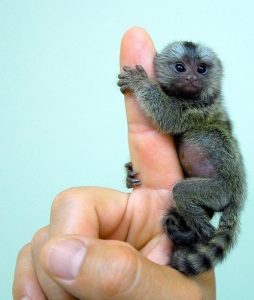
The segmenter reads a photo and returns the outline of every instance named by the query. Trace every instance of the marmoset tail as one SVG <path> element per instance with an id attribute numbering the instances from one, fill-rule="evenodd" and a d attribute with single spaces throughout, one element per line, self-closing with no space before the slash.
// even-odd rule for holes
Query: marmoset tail
<path id="1" fill-rule="evenodd" d="M 141 65 L 132 68 L 125 66 L 120 74 L 118 84 L 122 92 L 131 91 L 147 116 L 152 119 L 155 126 L 159 131 L 174 135 L 180 161 L 185 174 L 185 179 L 175 185 L 173 189 L 173 196 L 176 204 L 175 208 L 168 211 L 163 220 L 163 226 L 167 235 L 174 243 L 174 250 L 170 260 L 170 265 L 187 275 L 195 275 L 213 268 L 216 264 L 224 258 L 236 240 L 239 227 L 239 219 L 245 196 L 245 174 L 241 154 L 236 140 L 233 135 L 231 123 L 222 103 L 222 90 L 221 86 L 222 72 L 222 65 L 216 54 L 210 49 L 202 45 L 189 42 L 176 42 L 167 46 L 160 54 L 156 54 L 154 61 L 156 80 L 150 79 Z M 127 186 L 130 187 L 141 184 L 129 163 L 127 167 L 128 171 Z M 210 222 L 214 212 L 222 212 L 217 229 Z"/>

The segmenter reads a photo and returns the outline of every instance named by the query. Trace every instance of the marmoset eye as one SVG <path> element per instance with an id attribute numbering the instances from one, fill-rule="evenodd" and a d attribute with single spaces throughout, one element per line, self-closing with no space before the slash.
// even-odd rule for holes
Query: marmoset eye
<path id="1" fill-rule="evenodd" d="M 175 70 L 178 72 L 185 72 L 186 70 L 185 66 L 181 63 L 177 63 L 176 65 L 175 63 Z"/>
<path id="2" fill-rule="evenodd" d="M 199 65 L 197 69 L 197 72 L 201 74 L 205 74 L 207 71 L 207 65 L 203 63 Z"/>

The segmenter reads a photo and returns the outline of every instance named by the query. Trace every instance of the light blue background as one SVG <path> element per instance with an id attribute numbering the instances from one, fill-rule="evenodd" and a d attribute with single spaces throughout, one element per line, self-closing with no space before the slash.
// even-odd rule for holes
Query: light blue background
<path id="1" fill-rule="evenodd" d="M 254 65 L 254 42 L 253 1 L 207 1 L 203 0 L 159 1 L 97 1 L 65 0 L 23 1 L 0 0 L 0 223 L 1 248 L 0 253 L 0 299 L 6 300 L 11 299 L 11 287 L 16 255 L 21 246 L 29 241 L 36 230 L 48 223 L 51 203 L 56 194 L 67 187 L 83 185 L 98 185 L 124 190 L 124 172 L 122 166 L 128 159 L 124 103 L 116 85 L 119 45 L 122 34 L 133 25 L 141 26 L 151 33 L 157 49 L 161 49 L 170 41 L 181 39 L 200 41 L 213 47 L 224 62 L 225 69 L 224 92 L 226 105 L 234 122 L 235 132 L 239 139 L 247 169 L 249 185 L 248 199 L 242 217 L 242 231 L 238 245 L 223 264 L 216 269 L 218 300 L 253 299 L 254 258 L 253 254 L 254 207 L 253 203 L 254 159 L 253 109 Z"/>

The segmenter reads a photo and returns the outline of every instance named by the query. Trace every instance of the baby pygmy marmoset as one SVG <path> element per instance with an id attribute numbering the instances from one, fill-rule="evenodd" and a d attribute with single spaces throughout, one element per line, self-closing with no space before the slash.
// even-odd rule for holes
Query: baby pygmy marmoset
<path id="1" fill-rule="evenodd" d="M 245 175 L 241 156 L 237 142 L 232 133 L 231 123 L 222 104 L 222 90 L 221 86 L 222 72 L 222 66 L 221 62 L 212 50 L 202 45 L 189 42 L 176 42 L 168 45 L 161 53 L 155 55 L 154 63 L 156 80 L 149 78 L 142 66 L 138 65 L 134 68 L 125 66 L 119 76 L 118 84 L 122 92 L 131 91 L 147 116 L 152 119 L 155 126 L 159 131 L 174 135 L 180 161 L 185 174 L 186 178 L 173 187 L 173 196 L 177 207 L 168 211 L 163 221 L 163 226 L 167 235 L 174 243 L 174 250 L 170 260 L 170 265 L 187 275 L 194 275 L 208 270 L 224 258 L 236 239 L 239 226 L 239 215 L 242 208 L 245 196 Z M 130 164 L 128 164 L 129 174 L 126 182 L 129 187 L 140 184 Z M 210 221 L 215 212 L 221 212 L 218 228 L 214 227 Z"/>

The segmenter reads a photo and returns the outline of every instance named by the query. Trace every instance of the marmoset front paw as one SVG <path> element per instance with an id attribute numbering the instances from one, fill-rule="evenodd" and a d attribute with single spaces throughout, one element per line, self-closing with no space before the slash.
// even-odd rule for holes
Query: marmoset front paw
<path id="1" fill-rule="evenodd" d="M 136 65 L 135 68 L 133 68 L 126 66 L 123 67 L 123 71 L 118 75 L 119 80 L 118 82 L 118 86 L 119 86 L 122 93 L 126 93 L 124 92 L 129 91 L 133 92 L 141 85 L 144 80 L 148 78 L 147 74 L 143 67 L 140 65 Z"/>

